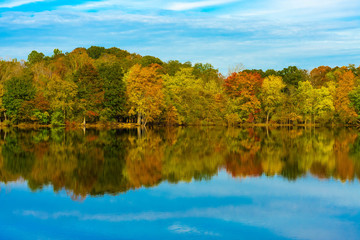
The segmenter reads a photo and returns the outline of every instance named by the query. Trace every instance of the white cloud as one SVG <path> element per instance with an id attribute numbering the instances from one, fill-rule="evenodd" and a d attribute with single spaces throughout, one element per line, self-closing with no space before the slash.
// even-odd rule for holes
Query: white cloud
<path id="1" fill-rule="evenodd" d="M 169 226 L 169 230 L 174 232 L 177 233 L 183 234 L 184 233 L 194 233 L 199 234 L 200 232 L 199 230 L 194 227 L 190 227 L 185 225 L 181 225 L 176 224 Z"/>
<path id="2" fill-rule="evenodd" d="M 76 5 L 66 5 L 61 7 L 62 9 L 77 10 L 82 11 L 93 10 L 116 9 L 120 9 L 125 10 L 123 9 L 128 8 L 138 10 L 143 9 L 147 10 L 154 9 L 161 9 L 161 6 L 165 5 L 163 0 L 143 1 L 137 1 L 117 0 L 105 0 L 101 1 L 91 1 Z"/>
<path id="3" fill-rule="evenodd" d="M 275 197 L 261 198 L 263 201 L 259 202 L 259 198 L 254 197 L 255 201 L 250 204 L 231 205 L 208 208 L 194 208 L 183 211 L 165 212 L 145 212 L 125 214 L 82 214 L 78 212 L 64 212 L 50 213 L 32 210 L 18 211 L 13 213 L 17 215 L 31 217 L 39 219 L 51 219 L 74 218 L 83 221 L 120 222 L 141 221 L 176 220 L 182 219 L 185 221 L 190 218 L 199 219 L 205 218 L 210 219 L 214 219 L 267 229 L 281 236 L 299 239 L 350 239 L 349 236 L 359 234 L 359 230 L 355 227 L 354 222 L 336 217 L 342 214 L 350 214 L 358 211 L 358 208 L 338 208 L 325 202 L 316 201 L 312 198 L 303 198 L 296 197 L 297 201 L 292 201 L 292 197 L 284 199 Z M 168 230 L 178 234 L 201 234 L 205 235 L 220 236 L 215 232 L 207 231 L 202 229 L 182 224 L 174 224 L 168 227 Z"/>
<path id="4" fill-rule="evenodd" d="M 236 0 L 205 0 L 207 1 L 188 2 L 178 2 L 172 3 L 167 7 L 166 8 L 167 10 L 180 11 L 191 10 L 193 9 L 206 7 L 217 6 L 226 4 L 238 1 Z"/>
<path id="5" fill-rule="evenodd" d="M 207 231 L 201 230 L 195 227 L 191 227 L 186 225 L 178 224 L 174 224 L 168 227 L 169 232 L 170 231 L 179 234 L 195 234 L 211 236 L 220 236 L 220 234 L 211 231 Z"/>
<path id="6" fill-rule="evenodd" d="M 223 71 L 227 71 L 228 66 L 241 62 L 247 67 L 262 68 L 282 68 L 289 64 L 307 68 L 316 67 L 318 63 L 330 65 L 347 64 L 351 62 L 358 64 L 358 60 L 352 56 L 359 52 L 360 37 L 359 32 L 359 24 L 360 0 L 330 0 L 325 4 L 310 0 L 291 0 L 287 1 L 277 0 L 257 0 L 249 2 L 238 0 L 161 0 L 147 1 L 103 0 L 101 1 L 88 1 L 84 3 L 65 6 L 59 6 L 50 11 L 3 11 L 0 17 L 0 27 L 14 36 L 18 29 L 40 29 L 46 36 L 59 34 L 75 39 L 67 42 L 66 50 L 75 43 L 82 46 L 95 42 L 100 45 L 113 44 L 141 54 L 145 52 L 149 55 L 153 55 L 166 59 L 176 59 L 195 62 L 208 62 Z M 188 10 L 232 3 L 231 8 L 226 11 L 217 11 L 205 12 Z M 45 42 L 34 42 L 34 47 L 58 46 L 66 41 L 47 41 Z M 29 46 L 30 37 L 18 37 L 17 47 Z M 93 38 L 74 36 L 71 32 L 78 33 L 80 29 L 85 32 L 93 32 Z M 18 50 L 8 50 L 4 54 L 19 58 Z M 31 0 L 9 1 L 0 4 L 20 4 Z M 306 61 L 306 58 L 319 56 L 317 63 Z M 62 29 L 65 25 L 69 31 L 56 33 L 54 29 Z M 132 34 L 110 34 L 129 30 L 133 30 Z M 4 40 L 13 43 L 7 36 L 2 39 L 2 48 L 6 47 Z M 326 59 L 325 56 L 343 56 L 343 62 L 340 57 Z M 352 51 L 353 55 L 347 54 Z"/>
<path id="7" fill-rule="evenodd" d="M 32 3 L 40 2 L 47 1 L 45 0 L 11 0 L 13 1 L 8 1 L 4 3 L 0 4 L 0 8 L 11 8 L 20 6 Z"/>

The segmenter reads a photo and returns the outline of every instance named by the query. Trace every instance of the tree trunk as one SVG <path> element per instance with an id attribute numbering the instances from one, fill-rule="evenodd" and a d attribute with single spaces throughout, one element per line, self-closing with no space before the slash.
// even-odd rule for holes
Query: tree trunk
<path id="1" fill-rule="evenodd" d="M 141 131 L 140 127 L 137 127 L 137 131 L 138 139 L 142 138 L 141 137 Z"/>
<path id="2" fill-rule="evenodd" d="M 85 128 L 86 124 L 86 117 L 84 116 L 83 125 Z"/>
<path id="3" fill-rule="evenodd" d="M 66 124 L 66 108 L 64 107 L 63 111 L 64 109 L 64 124 Z"/>
<path id="4" fill-rule="evenodd" d="M 269 118 L 270 112 L 267 113 L 266 125 L 270 124 L 269 123 Z"/>
<path id="5" fill-rule="evenodd" d="M 141 125 L 141 113 L 138 113 L 137 122 L 137 124 Z"/>

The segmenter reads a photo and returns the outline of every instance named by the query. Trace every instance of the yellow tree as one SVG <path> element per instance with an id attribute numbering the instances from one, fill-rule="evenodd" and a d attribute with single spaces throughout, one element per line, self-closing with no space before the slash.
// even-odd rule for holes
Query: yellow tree
<path id="1" fill-rule="evenodd" d="M 63 80 L 59 77 L 60 76 L 54 75 L 47 85 L 47 88 L 45 93 L 47 97 L 48 97 L 50 102 L 50 106 L 53 111 L 55 111 L 59 110 L 63 112 L 63 117 L 65 123 L 68 114 L 73 110 L 75 103 L 75 97 L 77 94 L 77 88 L 78 88 L 76 84 L 70 81 Z"/>
<path id="2" fill-rule="evenodd" d="M 163 84 L 163 80 L 161 75 L 158 71 L 160 66 L 156 64 L 151 65 L 148 67 L 142 67 L 138 64 L 135 64 L 130 70 L 126 78 L 126 85 L 127 89 L 126 92 L 128 103 L 130 107 L 129 114 L 132 115 L 137 115 L 137 123 L 146 125 L 147 121 L 148 122 L 154 121 L 161 113 L 164 105 Z"/>
<path id="3" fill-rule="evenodd" d="M 282 93 L 282 89 L 284 89 L 286 85 L 283 82 L 281 77 L 272 75 L 267 77 L 266 77 L 263 82 L 261 89 L 261 96 L 262 104 L 266 114 L 266 124 L 268 124 L 272 114 L 274 113 L 284 100 L 285 98 L 284 93 Z"/>
<path id="4" fill-rule="evenodd" d="M 90 58 L 87 53 L 85 48 L 77 48 L 67 55 L 67 62 L 71 70 L 74 72 L 78 70 L 84 66 L 85 65 L 93 62 L 93 59 Z"/>

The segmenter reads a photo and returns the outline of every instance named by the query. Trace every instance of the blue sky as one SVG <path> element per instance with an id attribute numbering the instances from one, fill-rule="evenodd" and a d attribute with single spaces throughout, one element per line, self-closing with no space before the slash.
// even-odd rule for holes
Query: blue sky
<path id="1" fill-rule="evenodd" d="M 114 46 L 144 55 L 153 55 L 165 60 L 177 59 L 181 61 L 202 62 L 209 62 L 226 74 L 228 69 L 242 63 L 246 68 L 281 69 L 290 65 L 295 65 L 302 68 L 309 69 L 322 65 L 337 66 L 353 63 L 358 66 L 360 62 L 360 0 L 326 0 L 322 1 L 308 0 L 197 0 L 156 0 L 152 1 L 132 0 L 71 1 L 67 0 L 0 0 L 0 57 L 4 59 L 13 58 L 26 59 L 29 52 L 34 49 L 50 55 L 55 47 L 67 52 L 77 47 L 88 47 L 94 45 L 109 47 Z"/>

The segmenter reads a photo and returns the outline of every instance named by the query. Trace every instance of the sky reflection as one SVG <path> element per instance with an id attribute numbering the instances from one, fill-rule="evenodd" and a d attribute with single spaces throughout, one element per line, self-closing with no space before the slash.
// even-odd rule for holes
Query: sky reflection
<path id="1" fill-rule="evenodd" d="M 244 238 L 281 239 L 358 239 L 360 235 L 358 223 L 360 219 L 359 186 L 358 182 L 346 183 L 330 180 L 320 180 L 308 177 L 293 182 L 289 182 L 279 177 L 268 178 L 264 176 L 259 178 L 235 179 L 229 177 L 224 170 L 209 181 L 194 181 L 187 183 L 172 184 L 165 182 L 154 188 L 143 188 L 126 192 L 117 196 L 89 197 L 80 201 L 73 201 L 62 191 L 55 194 L 49 186 L 33 194 L 21 184 L 11 184 L 9 192 L 2 183 L 0 197 L 3 206 L 0 216 L 0 238 L 13 238 L 31 239 L 35 236 L 52 239 L 81 238 L 97 239 L 101 238 L 112 239 L 120 238 L 129 239 L 145 238 L 150 239 L 239 239 L 239 235 Z"/>

